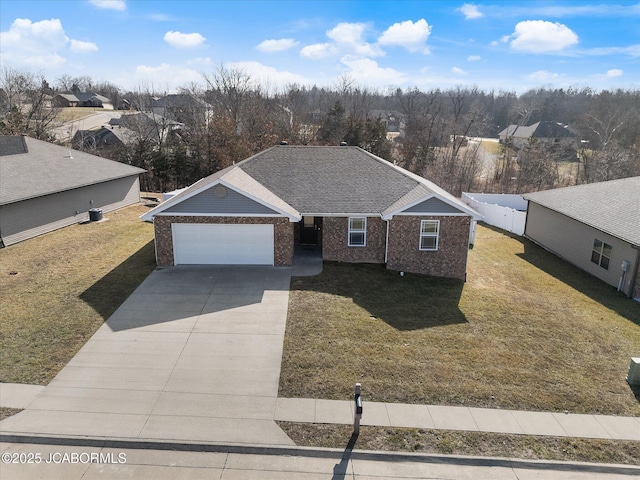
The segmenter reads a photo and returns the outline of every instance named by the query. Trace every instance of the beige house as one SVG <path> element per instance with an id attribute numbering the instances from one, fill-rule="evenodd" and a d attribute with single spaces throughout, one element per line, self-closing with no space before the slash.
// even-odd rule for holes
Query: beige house
<path id="1" fill-rule="evenodd" d="M 525 236 L 566 260 L 609 284 L 630 297 L 640 298 L 640 177 L 629 178 L 525 194 L 524 198 L 529 201 L 525 231 Z"/>
<path id="2" fill-rule="evenodd" d="M 577 143 L 577 135 L 567 126 L 556 122 L 548 121 L 541 121 L 529 126 L 510 125 L 499 133 L 499 141 L 503 144 L 509 142 L 515 149 L 521 149 L 531 141 L 535 141 L 539 143 L 564 147 L 576 147 Z"/>
<path id="3" fill-rule="evenodd" d="M 433 183 L 357 147 L 320 147 L 279 145 L 271 148 L 197 182 L 143 215 L 141 219 L 154 222 L 157 264 L 161 266 L 181 264 L 254 264 L 284 266 L 292 264 L 297 246 L 317 247 L 325 260 L 385 264 L 389 269 L 465 280 L 471 227 L 473 222 L 482 218 L 477 212 Z"/>

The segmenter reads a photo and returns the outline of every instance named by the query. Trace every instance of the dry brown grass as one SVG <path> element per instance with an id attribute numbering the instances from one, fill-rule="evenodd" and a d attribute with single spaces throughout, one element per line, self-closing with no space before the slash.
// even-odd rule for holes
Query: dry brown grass
<path id="1" fill-rule="evenodd" d="M 100 108 L 82 107 L 66 107 L 60 109 L 55 119 L 60 122 L 70 122 L 78 120 L 84 118 L 93 114 L 97 112 L 102 112 L 106 110 Z"/>
<path id="2" fill-rule="evenodd" d="M 378 266 L 326 263 L 321 276 L 293 278 L 280 383 L 280 396 L 337 399 L 350 399 L 354 383 L 361 382 L 366 400 L 403 403 L 461 405 L 496 408 L 640 416 L 640 405 L 625 380 L 630 358 L 640 352 L 640 305 L 619 295 L 615 290 L 524 239 L 481 226 L 477 232 L 475 248 L 469 252 L 468 283 L 413 275 L 399 276 Z"/>
<path id="3" fill-rule="evenodd" d="M 148 209 L 140 204 L 105 214 L 105 221 L 74 225 L 16 244 L 0 250 L 0 289 L 2 296 L 0 331 L 0 349 L 2 356 L 0 367 L 0 382 L 47 384 L 72 357 L 97 329 L 155 267 L 152 225 L 142 222 L 138 217 Z"/>
<path id="4" fill-rule="evenodd" d="M 492 457 L 609 463 L 637 465 L 640 457 L 640 442 L 611 440 L 549 437 L 514 435 L 489 433 L 362 426 L 354 448 L 364 450 L 393 451 L 455 455 L 488 456 Z M 346 448 L 354 427 L 346 425 L 327 425 L 278 422 L 285 432 L 298 445 L 326 448 Z"/>

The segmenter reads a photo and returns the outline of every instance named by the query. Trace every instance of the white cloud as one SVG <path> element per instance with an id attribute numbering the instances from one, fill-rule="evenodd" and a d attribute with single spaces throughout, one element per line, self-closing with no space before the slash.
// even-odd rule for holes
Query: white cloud
<path id="1" fill-rule="evenodd" d="M 77 53 L 89 53 L 94 52 L 99 50 L 96 44 L 92 42 L 86 42 L 72 39 L 70 47 L 71 51 Z"/>
<path id="2" fill-rule="evenodd" d="M 468 73 L 462 69 L 458 67 L 453 67 L 451 70 L 451 72 L 457 75 L 468 75 Z"/>
<path id="3" fill-rule="evenodd" d="M 393 24 L 382 34 L 378 41 L 382 45 L 396 45 L 401 46 L 412 52 L 421 50 L 426 54 L 430 53 L 426 45 L 427 40 L 431 33 L 431 27 L 423 18 L 415 22 L 409 20 L 402 22 Z"/>
<path id="4" fill-rule="evenodd" d="M 476 61 L 480 61 L 481 59 L 481 57 L 477 55 L 471 55 L 467 57 L 467 61 L 472 61 L 470 62 Z"/>
<path id="5" fill-rule="evenodd" d="M 598 56 L 607 56 L 611 55 L 620 54 L 627 55 L 632 57 L 636 57 L 640 56 L 640 44 L 636 44 L 625 47 L 605 47 L 595 48 L 587 50 L 580 52 L 587 55 Z"/>
<path id="6" fill-rule="evenodd" d="M 138 65 L 135 70 L 134 78 L 134 82 L 140 85 L 151 85 L 157 87 L 165 88 L 171 90 L 184 85 L 194 83 L 198 83 L 202 81 L 202 76 L 200 72 L 192 69 L 185 68 L 180 66 L 163 63 L 156 66 L 142 65 Z"/>
<path id="7" fill-rule="evenodd" d="M 578 43 L 579 39 L 576 33 L 563 24 L 539 20 L 521 21 L 516 25 L 514 33 L 501 39 L 504 42 L 511 40 L 510 46 L 513 50 L 534 53 L 541 53 L 558 52 L 566 48 L 574 45 Z"/>
<path id="8" fill-rule="evenodd" d="M 481 12 L 480 12 L 477 5 L 464 3 L 460 8 L 456 9 L 463 13 L 466 19 L 475 19 L 483 17 L 485 15 Z"/>
<path id="9" fill-rule="evenodd" d="M 282 39 L 272 39 L 266 40 L 260 43 L 256 48 L 261 51 L 268 53 L 283 51 L 292 48 L 300 43 L 290 38 L 284 38 Z"/>
<path id="10" fill-rule="evenodd" d="M 325 43 L 320 44 L 316 44 L 305 46 L 300 52 L 300 56 L 311 59 L 319 59 L 327 57 L 336 54 L 338 50 L 333 44 Z"/>
<path id="11" fill-rule="evenodd" d="M 179 48 L 194 48 L 202 46 L 207 39 L 199 33 L 183 33 L 175 31 L 170 31 L 165 34 L 164 38 L 165 42 L 174 47 Z"/>
<path id="12" fill-rule="evenodd" d="M 286 85 L 295 83 L 302 84 L 306 84 L 310 83 L 308 79 L 300 75 L 287 71 L 280 71 L 272 67 L 256 62 L 237 62 L 226 65 L 230 68 L 235 67 L 250 75 L 251 79 L 263 87 L 285 87 Z"/>
<path id="13" fill-rule="evenodd" d="M 376 61 L 368 58 L 357 57 L 352 55 L 346 55 L 340 59 L 341 63 L 349 68 L 348 75 L 356 81 L 366 85 L 372 85 L 378 87 L 383 87 L 391 85 L 396 85 L 404 83 L 407 79 L 404 73 L 391 68 L 386 68 L 380 67 Z"/>
<path id="14" fill-rule="evenodd" d="M 352 23 L 342 22 L 332 29 L 326 32 L 327 36 L 341 49 L 350 53 L 354 53 L 365 56 L 380 56 L 384 54 L 377 45 L 371 44 L 365 41 L 363 37 L 366 29 L 366 25 L 362 23 Z"/>
<path id="15" fill-rule="evenodd" d="M 10 63 L 17 66 L 26 66 L 38 68 L 55 68 L 66 64 L 64 53 L 70 51 L 74 53 L 88 53 L 99 50 L 94 43 L 70 39 L 66 35 L 60 19 L 52 19 L 33 22 L 29 19 L 17 18 L 11 25 L 8 31 L 0 32 L 0 49 L 3 63 Z"/>
<path id="16" fill-rule="evenodd" d="M 98 8 L 105 9 L 109 9 L 119 11 L 125 11 L 127 7 L 125 0 L 88 0 L 91 4 Z"/>
<path id="17" fill-rule="evenodd" d="M 619 69 L 612 69 L 607 71 L 606 76 L 608 78 L 615 78 L 624 75 L 624 74 L 623 70 Z"/>
<path id="18" fill-rule="evenodd" d="M 561 76 L 559 74 L 550 72 L 545 70 L 539 70 L 528 75 L 527 78 L 538 82 L 546 82 L 557 79 Z"/>

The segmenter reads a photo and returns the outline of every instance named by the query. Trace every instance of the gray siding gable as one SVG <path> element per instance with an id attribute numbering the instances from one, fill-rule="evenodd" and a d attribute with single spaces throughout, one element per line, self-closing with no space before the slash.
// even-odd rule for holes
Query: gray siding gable
<path id="1" fill-rule="evenodd" d="M 211 187 L 164 210 L 163 213 L 170 214 L 182 213 L 193 214 L 217 214 L 234 215 L 238 214 L 249 215 L 281 215 L 276 211 L 233 190 L 220 184 L 216 184 Z M 216 188 L 222 188 L 226 189 L 226 196 L 220 197 L 216 195 Z"/>
<path id="2" fill-rule="evenodd" d="M 400 212 L 402 213 L 429 214 L 467 214 L 459 209 L 435 197 L 432 197 Z"/>

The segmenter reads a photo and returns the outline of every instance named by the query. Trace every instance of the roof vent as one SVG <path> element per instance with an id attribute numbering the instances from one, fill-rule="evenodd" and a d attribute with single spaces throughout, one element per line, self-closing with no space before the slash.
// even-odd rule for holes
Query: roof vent
<path id="1" fill-rule="evenodd" d="M 340 143 L 340 146 L 346 146 L 348 145 L 347 142 L 343 141 Z"/>
<path id="2" fill-rule="evenodd" d="M 215 197 L 220 198 L 225 198 L 227 195 L 227 190 L 224 186 L 220 185 L 219 185 L 214 189 L 214 193 Z"/>

